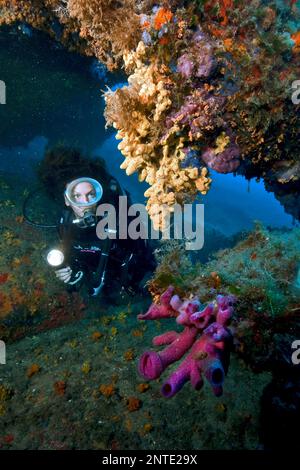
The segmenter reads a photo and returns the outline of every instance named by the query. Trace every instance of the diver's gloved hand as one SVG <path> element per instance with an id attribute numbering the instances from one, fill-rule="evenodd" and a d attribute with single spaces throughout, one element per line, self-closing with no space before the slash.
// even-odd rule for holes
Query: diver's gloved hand
<path id="1" fill-rule="evenodd" d="M 68 267 L 65 267 L 55 271 L 55 274 L 57 278 L 65 283 L 68 283 L 70 280 L 72 276 L 72 270 L 70 266 L 66 266 Z"/>
<path id="2" fill-rule="evenodd" d="M 70 267 L 71 266 L 69 266 L 55 271 L 57 278 L 69 285 L 74 285 L 76 284 L 82 279 L 83 275 L 83 271 L 74 272 Z"/>

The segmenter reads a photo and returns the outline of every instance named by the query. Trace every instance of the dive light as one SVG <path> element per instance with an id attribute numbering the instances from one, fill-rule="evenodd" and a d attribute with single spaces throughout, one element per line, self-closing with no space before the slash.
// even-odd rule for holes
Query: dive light
<path id="1" fill-rule="evenodd" d="M 58 267 L 62 265 L 64 261 L 64 255 L 62 251 L 58 249 L 53 249 L 49 251 L 46 258 L 49 265 L 54 267 Z"/>

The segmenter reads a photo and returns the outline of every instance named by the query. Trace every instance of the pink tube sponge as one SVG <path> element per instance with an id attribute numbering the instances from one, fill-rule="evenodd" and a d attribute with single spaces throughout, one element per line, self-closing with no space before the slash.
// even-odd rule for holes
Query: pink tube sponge
<path id="1" fill-rule="evenodd" d="M 152 380 L 158 378 L 168 365 L 178 360 L 187 352 L 194 342 L 198 332 L 195 327 L 186 327 L 182 333 L 168 332 L 153 339 L 153 345 L 162 345 L 169 344 L 169 346 L 159 353 L 152 351 L 147 351 L 141 356 L 138 368 L 141 375 L 147 380 Z"/>
<path id="2" fill-rule="evenodd" d="M 167 290 L 161 295 L 160 299 L 160 303 L 158 304 L 153 303 L 145 314 L 139 314 L 137 318 L 141 320 L 150 320 L 162 318 L 167 318 L 177 316 L 177 312 L 173 308 L 170 303 L 174 289 L 175 287 L 169 286 Z"/>
<path id="3" fill-rule="evenodd" d="M 216 339 L 214 336 L 214 331 L 211 331 L 209 326 L 203 334 L 194 344 L 190 352 L 175 372 L 164 383 L 162 387 L 162 394 L 169 398 L 176 394 L 189 379 L 193 387 L 198 390 L 202 387 L 203 383 L 202 375 L 204 375 L 212 387 L 214 393 L 217 397 L 222 394 L 222 387 L 225 376 L 225 367 L 224 354 L 228 352 L 229 348 L 225 349 L 231 339 L 231 334 L 224 327 L 220 326 L 221 329 Z"/>
<path id="4" fill-rule="evenodd" d="M 205 328 L 208 324 L 213 316 L 214 310 L 214 305 L 212 304 L 208 304 L 203 311 L 196 312 L 191 315 L 191 320 L 194 325 L 198 328 Z"/>
<path id="5" fill-rule="evenodd" d="M 182 332 L 170 331 L 158 336 L 153 339 L 153 346 L 168 346 L 161 351 L 146 351 L 140 358 L 138 366 L 139 373 L 147 380 L 153 380 L 158 378 L 170 364 L 180 360 L 188 351 L 187 355 L 179 366 L 164 383 L 161 390 L 163 396 L 169 398 L 174 396 L 189 379 L 194 389 L 199 390 L 203 384 L 203 376 L 210 384 L 216 397 L 222 394 L 224 378 L 228 368 L 230 347 L 232 340 L 231 332 L 226 326 L 233 313 L 234 297 L 218 295 L 215 302 L 209 304 L 203 309 L 199 311 L 200 303 L 197 297 L 183 301 L 177 296 L 173 294 L 174 288 L 170 286 L 161 297 L 158 305 L 152 304 L 145 315 L 139 315 L 138 318 L 144 320 L 176 316 L 176 323 L 185 327 Z M 161 317 L 161 308 L 164 313 Z"/>

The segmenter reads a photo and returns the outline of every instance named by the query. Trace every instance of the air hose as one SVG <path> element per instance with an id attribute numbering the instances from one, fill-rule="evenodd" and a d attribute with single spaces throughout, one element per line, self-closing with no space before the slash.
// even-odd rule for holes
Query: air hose
<path id="1" fill-rule="evenodd" d="M 31 220 L 27 214 L 27 207 L 28 203 L 35 194 L 44 189 L 44 187 L 39 187 L 29 193 L 25 199 L 23 203 L 22 210 L 22 212 L 25 222 L 30 225 L 39 228 L 57 228 L 59 224 L 43 224 L 37 223 Z"/>

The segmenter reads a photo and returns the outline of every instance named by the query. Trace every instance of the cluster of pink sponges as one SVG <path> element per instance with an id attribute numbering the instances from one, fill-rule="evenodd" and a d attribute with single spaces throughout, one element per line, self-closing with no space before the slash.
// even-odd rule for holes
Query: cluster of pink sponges
<path id="1" fill-rule="evenodd" d="M 184 326 L 183 332 L 170 331 L 153 338 L 153 346 L 169 345 L 160 352 L 146 351 L 140 358 L 138 368 L 140 374 L 147 380 L 153 380 L 158 378 L 168 366 L 183 357 L 185 353 L 189 352 L 179 366 L 163 384 L 161 391 L 164 396 L 169 398 L 175 395 L 189 379 L 194 389 L 199 390 L 203 385 L 203 375 L 209 381 L 216 396 L 220 396 L 223 391 L 222 387 L 229 362 L 230 346 L 232 342 L 232 335 L 227 326 L 233 312 L 234 297 L 218 295 L 215 301 L 208 304 L 204 309 L 197 297 L 189 300 L 181 300 L 178 295 L 174 295 L 174 289 L 171 285 L 161 296 L 158 304 L 153 303 L 145 314 L 138 315 L 138 320 L 150 320 L 174 317 L 177 323 Z"/>

